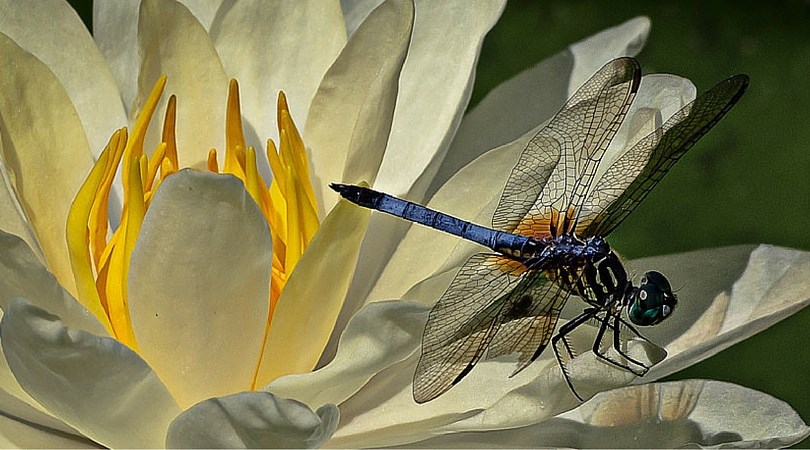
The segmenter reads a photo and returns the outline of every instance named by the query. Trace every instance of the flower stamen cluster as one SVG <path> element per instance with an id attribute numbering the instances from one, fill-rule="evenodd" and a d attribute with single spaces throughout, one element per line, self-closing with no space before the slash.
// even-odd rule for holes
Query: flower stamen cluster
<path id="1" fill-rule="evenodd" d="M 126 127 L 115 131 L 79 191 L 70 209 L 66 233 L 73 272 L 81 303 L 92 312 L 116 339 L 136 351 L 138 347 L 130 318 L 127 296 L 127 280 L 130 259 L 151 200 L 164 180 L 179 168 L 176 139 L 177 98 L 173 95 L 168 99 L 160 142 L 148 156 L 143 150 L 148 128 L 165 88 L 166 76 L 157 81 L 136 120 L 130 136 Z M 268 188 L 258 168 L 256 149 L 246 145 L 243 131 L 238 82 L 234 78 L 230 82 L 226 114 L 224 162 L 220 168 L 216 149 L 210 149 L 206 165 L 210 172 L 232 175 L 240 179 L 267 221 L 273 240 L 273 257 L 267 328 L 271 322 L 274 309 L 286 282 L 319 227 L 315 194 L 309 182 L 310 177 L 303 140 L 292 119 L 284 92 L 279 93 L 277 108 L 279 136 L 279 146 L 271 139 L 267 140 L 266 154 L 273 180 Z M 120 224 L 117 229 L 110 231 L 108 211 L 113 182 L 120 165 L 123 188 L 123 203 Z"/>

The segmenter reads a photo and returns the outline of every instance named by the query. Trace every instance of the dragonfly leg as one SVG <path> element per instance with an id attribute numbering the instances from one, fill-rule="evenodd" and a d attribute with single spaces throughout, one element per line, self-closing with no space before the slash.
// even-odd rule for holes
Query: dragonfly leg
<path id="1" fill-rule="evenodd" d="M 565 362 L 574 358 L 575 354 L 566 336 L 579 326 L 591 320 L 599 311 L 597 308 L 587 308 L 579 315 L 562 326 L 560 328 L 558 332 L 552 339 L 552 345 L 557 360 L 564 378 L 570 390 L 579 401 L 584 401 L 583 397 L 581 397 L 574 387 L 572 382 Z M 565 352 L 565 360 L 561 351 L 561 342 Z"/>
<path id="2" fill-rule="evenodd" d="M 651 344 L 655 345 L 654 343 L 644 336 L 638 332 L 636 328 L 630 323 L 625 320 L 619 316 L 616 317 L 624 329 L 630 330 L 636 337 L 641 339 Z"/>
<path id="3" fill-rule="evenodd" d="M 614 334 L 614 349 L 624 358 L 629 362 L 642 368 L 641 372 L 633 370 L 631 371 L 638 376 L 642 376 L 649 371 L 650 367 L 643 363 L 633 358 L 621 349 L 620 333 L 623 325 L 631 330 L 636 336 L 641 338 L 648 342 L 651 342 L 649 340 L 640 335 L 636 329 L 622 320 L 619 316 L 615 316 L 613 328 Z"/>
<path id="4" fill-rule="evenodd" d="M 650 367 L 628 355 L 621 347 L 620 333 L 623 324 L 628 328 L 637 336 L 645 340 L 649 341 L 638 333 L 633 327 L 626 323 L 618 316 L 614 316 L 614 323 L 610 324 L 610 317 L 606 316 L 604 317 L 594 316 L 601 323 L 598 333 L 594 342 L 593 351 L 596 356 L 609 363 L 615 366 L 628 371 L 637 376 L 642 376 L 648 372 Z M 605 333 L 609 327 L 613 333 L 613 347 L 619 355 L 625 359 L 629 364 L 618 361 L 602 350 L 602 343 Z M 632 364 L 641 368 L 640 370 L 629 365 Z"/>

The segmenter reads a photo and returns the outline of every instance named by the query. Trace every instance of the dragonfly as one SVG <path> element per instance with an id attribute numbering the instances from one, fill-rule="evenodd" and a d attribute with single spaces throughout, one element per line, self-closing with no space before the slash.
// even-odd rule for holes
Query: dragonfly
<path id="1" fill-rule="evenodd" d="M 344 198 L 356 204 L 461 237 L 489 248 L 493 252 L 473 254 L 462 266 L 428 315 L 413 383 L 413 398 L 418 404 L 437 398 L 463 379 L 479 361 L 517 353 L 517 364 L 512 377 L 533 362 L 551 344 L 563 375 L 573 395 L 583 400 L 572 382 L 567 365 L 577 354 L 568 335 L 585 323 L 598 325 L 591 351 L 603 361 L 641 377 L 652 367 L 629 355 L 622 343 L 622 335 L 646 340 L 635 327 L 657 325 L 672 314 L 678 301 L 666 276 L 654 270 L 647 271 L 635 286 L 619 257 L 604 239 L 633 211 L 676 162 L 731 109 L 746 90 L 749 80 L 743 73 L 720 82 L 688 104 L 605 167 L 600 166 L 640 87 L 641 68 L 635 59 L 624 57 L 608 62 L 575 92 L 559 112 L 527 142 L 507 180 L 488 228 L 367 187 L 337 183 L 329 185 Z M 588 307 L 554 332 L 563 306 L 571 295 L 579 296 Z"/>

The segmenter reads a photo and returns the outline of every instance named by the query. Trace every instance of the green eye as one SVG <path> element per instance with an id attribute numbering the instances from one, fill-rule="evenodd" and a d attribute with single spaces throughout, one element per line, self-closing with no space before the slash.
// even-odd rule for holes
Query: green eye
<path id="1" fill-rule="evenodd" d="M 665 276 L 658 272 L 654 271 L 649 271 L 641 279 L 640 285 L 633 294 L 631 303 L 628 312 L 628 316 L 634 324 L 642 326 L 648 326 L 658 324 L 669 316 L 672 312 L 677 302 L 676 296 L 672 293 L 671 286 Z"/>

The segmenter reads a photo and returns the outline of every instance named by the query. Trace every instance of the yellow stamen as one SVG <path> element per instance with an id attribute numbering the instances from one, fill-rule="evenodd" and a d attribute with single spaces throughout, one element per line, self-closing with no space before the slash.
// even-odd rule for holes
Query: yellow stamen
<path id="1" fill-rule="evenodd" d="M 171 95 L 167 103 L 160 143 L 146 156 L 143 147 L 148 126 L 154 114 L 166 84 L 166 77 L 161 77 L 154 86 L 129 135 L 125 127 L 115 132 L 74 200 L 67 223 L 67 238 L 73 270 L 81 301 L 107 328 L 120 341 L 137 352 L 136 334 L 130 319 L 127 285 L 131 256 L 147 211 L 156 192 L 166 178 L 179 170 L 176 137 L 177 98 Z M 286 282 L 319 226 L 314 192 L 310 184 L 305 145 L 292 119 L 283 93 L 279 94 L 277 109 L 279 140 L 278 150 L 272 139 L 267 141 L 266 155 L 274 178 L 269 188 L 259 172 L 256 150 L 246 145 L 242 124 L 238 84 L 233 79 L 229 86 L 225 131 L 225 152 L 222 165 L 217 161 L 217 150 L 210 149 L 206 163 L 209 171 L 230 174 L 242 180 L 246 189 L 265 217 L 271 232 L 274 246 L 266 337 L 277 301 Z M 107 212 L 112 183 L 120 164 L 124 193 L 120 225 L 110 236 Z"/>
<path id="2" fill-rule="evenodd" d="M 217 159 L 217 154 L 216 150 L 212 148 L 209 151 L 207 159 L 207 169 L 212 172 L 219 173 L 219 169 Z"/>
<path id="3" fill-rule="evenodd" d="M 233 174 L 244 181 L 246 177 L 245 169 L 246 165 L 246 160 L 245 149 L 246 145 L 241 123 L 241 112 L 238 87 L 236 80 L 232 79 L 229 84 L 229 93 L 226 114 L 226 152 L 223 173 Z"/>
<path id="4" fill-rule="evenodd" d="M 295 124 L 292 119 L 284 92 L 279 92 L 277 115 L 277 121 L 279 125 L 279 134 L 285 133 L 286 138 L 279 138 L 282 145 L 290 148 L 285 150 L 285 154 L 291 156 L 300 178 L 304 182 L 302 186 L 304 187 L 308 200 L 311 205 L 316 206 L 317 202 L 312 186 L 308 181 L 310 176 L 306 156 L 306 148 L 299 132 Z"/>
<path id="5" fill-rule="evenodd" d="M 264 216 L 267 217 L 270 215 L 271 206 L 269 194 L 267 187 L 264 181 L 258 171 L 256 160 L 256 153 L 254 147 L 248 147 L 246 158 L 246 178 L 245 182 L 246 188 L 256 203 L 262 211 Z"/>
<path id="6" fill-rule="evenodd" d="M 110 192 L 117 168 L 123 155 L 127 140 L 127 131 L 125 127 L 114 133 L 108 146 L 112 147 L 112 155 L 104 170 L 104 178 L 95 195 L 88 222 L 91 234 L 91 249 L 94 263 L 98 265 L 106 243 L 108 227 L 108 202 Z"/>
<path id="7" fill-rule="evenodd" d="M 108 307 L 108 311 L 117 339 L 132 349 L 137 349 L 134 333 L 131 324 L 127 299 L 127 279 L 130 258 L 145 215 L 145 208 L 141 173 L 147 162 L 146 155 L 134 156 L 131 164 L 129 178 L 130 183 L 125 201 L 128 206 L 121 225 L 117 231 L 121 245 L 116 245 L 113 249 L 110 261 L 110 270 L 108 274 L 106 288 Z"/>
<path id="8" fill-rule="evenodd" d="M 269 190 L 257 170 L 255 149 L 246 147 L 242 127 L 238 83 L 231 79 L 226 117 L 226 153 L 221 173 L 231 174 L 241 179 L 251 196 L 263 212 L 273 234 L 274 254 L 271 287 L 271 312 L 289 275 L 317 230 L 319 225 L 314 191 L 309 183 L 309 174 L 304 143 L 291 117 L 284 93 L 279 94 L 277 112 L 280 144 L 278 153 L 272 140 L 268 140 L 267 156 L 274 178 Z M 216 153 L 212 151 L 209 155 L 207 164 L 210 171 L 220 172 L 216 159 Z"/>
<path id="9" fill-rule="evenodd" d="M 144 180 L 144 191 L 147 192 L 151 190 L 159 168 L 164 159 L 167 146 L 165 142 L 159 145 L 155 150 L 151 158 L 148 159 L 148 163 L 142 175 L 142 179 Z"/>
<path id="10" fill-rule="evenodd" d="M 270 191 L 271 203 L 275 211 L 282 211 L 281 215 L 274 217 L 279 239 L 274 238 L 274 246 L 279 240 L 283 250 L 279 252 L 279 260 L 274 259 L 273 283 L 272 291 L 280 293 L 289 275 L 292 271 L 318 228 L 317 205 L 312 187 L 308 182 L 309 178 L 305 146 L 296 127 L 291 118 L 285 96 L 282 91 L 279 95 L 277 113 L 280 143 L 278 153 L 272 141 L 268 141 L 267 156 L 274 178 Z"/>
<path id="11" fill-rule="evenodd" d="M 135 123 L 132 136 L 128 136 L 125 128 L 115 132 L 75 199 L 70 211 L 66 231 L 73 269 L 79 288 L 79 299 L 107 328 L 116 338 L 133 349 L 137 348 L 129 317 L 126 296 L 126 283 L 130 258 L 145 212 L 146 189 L 151 186 L 159 164 L 158 155 L 150 167 L 149 160 L 143 154 L 143 144 L 147 128 L 164 89 L 167 78 L 161 77 L 154 87 Z M 109 196 L 117 168 L 123 160 L 122 177 L 125 192 L 120 226 L 107 242 Z M 167 144 L 162 144 L 153 154 L 166 154 Z M 173 137 L 173 129 L 169 129 L 168 136 Z M 174 114 L 170 106 L 167 115 Z"/>
<path id="12" fill-rule="evenodd" d="M 166 144 L 165 156 L 164 160 L 169 162 L 176 171 L 179 166 L 176 142 L 176 95 L 171 95 L 168 101 L 164 121 L 164 125 L 162 135 L 162 142 Z"/>
<path id="13" fill-rule="evenodd" d="M 67 221 L 67 231 L 66 235 L 73 272 L 77 287 L 80 300 L 85 307 L 98 318 L 101 323 L 111 332 L 111 325 L 107 317 L 96 289 L 90 254 L 91 230 L 88 226 L 88 221 L 92 214 L 92 208 L 96 199 L 95 195 L 103 184 L 105 173 L 116 150 L 121 130 L 115 132 L 80 189 L 70 209 Z"/>
<path id="14" fill-rule="evenodd" d="M 177 166 L 169 159 L 167 154 L 167 158 L 161 162 L 161 175 L 156 186 L 154 190 L 156 191 L 159 184 L 165 178 L 169 175 L 175 173 L 177 170 Z"/>

